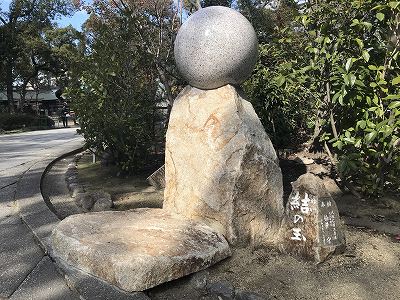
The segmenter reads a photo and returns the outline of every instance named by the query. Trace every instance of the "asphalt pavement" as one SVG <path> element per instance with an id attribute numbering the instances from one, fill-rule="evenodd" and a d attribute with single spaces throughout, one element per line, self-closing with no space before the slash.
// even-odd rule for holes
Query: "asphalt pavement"
<path id="1" fill-rule="evenodd" d="M 76 134 L 76 128 L 65 128 L 5 135 L 0 135 L 0 299 L 31 299 L 35 300 L 60 299 L 79 299 L 79 295 L 68 287 L 63 276 L 58 273 L 55 265 L 47 254 L 46 242 L 53 227 L 57 224 L 58 220 L 47 208 L 40 193 L 40 181 L 42 173 L 50 162 L 65 153 L 75 150 L 83 145 L 83 138 Z"/>

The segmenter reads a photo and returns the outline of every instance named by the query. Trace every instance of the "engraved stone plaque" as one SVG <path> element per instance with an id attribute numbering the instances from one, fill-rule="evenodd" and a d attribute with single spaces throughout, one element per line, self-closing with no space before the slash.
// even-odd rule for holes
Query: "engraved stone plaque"
<path id="1" fill-rule="evenodd" d="M 293 189 L 286 206 L 286 212 L 285 221 L 283 227 L 283 241 L 282 248 L 285 252 L 310 259 L 318 262 L 322 262 L 330 255 L 335 252 L 340 252 L 344 250 L 345 240 L 337 207 L 335 202 L 327 191 L 319 178 L 311 174 L 305 174 L 292 184 Z"/>

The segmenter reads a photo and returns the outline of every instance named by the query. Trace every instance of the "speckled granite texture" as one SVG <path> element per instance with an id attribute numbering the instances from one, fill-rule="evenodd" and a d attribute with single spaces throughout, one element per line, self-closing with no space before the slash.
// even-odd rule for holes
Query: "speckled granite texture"
<path id="1" fill-rule="evenodd" d="M 256 62 L 258 54 L 258 43 L 256 34 L 250 22 L 242 15 L 238 12 L 227 7 L 215 6 L 211 6 L 200 10 L 191 16 L 181 27 L 176 38 L 174 51 L 176 64 L 182 76 L 187 80 L 190 85 L 202 89 L 214 89 L 229 84 L 239 84 L 246 80 L 250 75 Z"/>

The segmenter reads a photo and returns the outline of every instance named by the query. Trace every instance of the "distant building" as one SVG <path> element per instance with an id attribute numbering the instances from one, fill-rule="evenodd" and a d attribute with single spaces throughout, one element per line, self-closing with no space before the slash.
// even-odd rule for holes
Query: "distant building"
<path id="1" fill-rule="evenodd" d="M 52 90 L 43 90 L 38 92 L 33 90 L 27 90 L 25 98 L 25 109 L 32 110 L 40 114 L 44 114 L 53 115 L 57 113 L 61 105 L 62 105 L 62 101 L 56 97 L 55 92 L 58 90 L 56 89 Z M 7 95 L 5 91 L 0 91 L 0 106 L 8 106 L 7 99 Z M 20 101 L 20 94 L 14 91 L 14 98 L 15 106 L 17 106 Z"/>

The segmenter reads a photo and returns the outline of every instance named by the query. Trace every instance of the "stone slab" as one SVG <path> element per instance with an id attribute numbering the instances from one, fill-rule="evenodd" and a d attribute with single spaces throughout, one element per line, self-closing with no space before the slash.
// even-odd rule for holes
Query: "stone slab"
<path id="1" fill-rule="evenodd" d="M 81 297 L 74 291 L 73 291 L 67 286 L 63 276 L 58 273 L 53 262 L 52 262 L 48 256 L 45 256 L 34 269 L 10 298 L 10 300 L 38 300 L 36 299 L 45 300 L 77 300 Z"/>
<path id="2" fill-rule="evenodd" d="M 53 248 L 53 255 L 68 264 L 81 270 L 98 277 L 128 292 L 142 291 L 160 284 L 206 268 L 231 255 L 229 245 L 222 235 L 214 231 L 209 227 L 201 223 L 187 220 L 159 209 L 137 209 L 123 212 L 110 211 L 71 216 L 63 220 L 55 229 L 52 236 Z"/>

